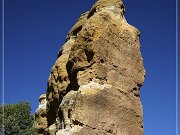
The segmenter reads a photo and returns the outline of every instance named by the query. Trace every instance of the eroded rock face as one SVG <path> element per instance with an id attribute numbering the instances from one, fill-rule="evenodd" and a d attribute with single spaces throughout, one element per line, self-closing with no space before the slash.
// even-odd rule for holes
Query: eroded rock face
<path id="1" fill-rule="evenodd" d="M 81 15 L 77 22 L 69 32 L 66 39 L 66 42 L 59 52 L 58 57 L 53 67 L 48 80 L 47 94 L 47 117 L 48 125 L 47 132 L 53 128 L 53 132 L 49 132 L 50 135 L 102 135 L 143 135 L 143 129 L 142 106 L 140 100 L 140 87 L 143 85 L 145 73 L 142 56 L 141 57 L 139 38 L 140 34 L 139 30 L 127 23 L 124 16 L 125 8 L 123 2 L 120 0 L 99 0 L 91 9 L 91 10 Z"/>
<path id="2" fill-rule="evenodd" d="M 46 107 L 46 94 L 42 94 L 39 98 L 39 105 L 37 109 L 36 108 L 35 117 L 35 122 L 36 120 L 35 124 L 35 128 L 37 129 L 38 134 L 43 134 L 45 129 L 47 128 L 47 121 L 46 114 L 47 116 Z"/>

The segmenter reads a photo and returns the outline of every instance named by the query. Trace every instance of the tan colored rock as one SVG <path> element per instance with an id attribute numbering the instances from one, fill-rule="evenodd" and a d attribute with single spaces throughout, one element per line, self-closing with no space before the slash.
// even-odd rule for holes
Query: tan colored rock
<path id="1" fill-rule="evenodd" d="M 53 126 L 53 132 L 58 135 L 120 135 L 143 135 L 143 118 L 142 107 L 140 99 L 140 88 L 143 84 L 145 75 L 142 56 L 141 57 L 139 38 L 140 34 L 139 30 L 127 23 L 127 22 L 124 16 L 125 8 L 122 0 L 98 0 L 90 10 L 81 16 L 69 32 L 66 39 L 67 41 L 59 52 L 58 57 L 52 69 L 48 81 L 47 94 L 47 113 L 48 129 Z M 49 132 L 50 135 L 55 134 Z"/>
<path id="2" fill-rule="evenodd" d="M 54 135 L 56 134 L 56 125 L 55 124 L 51 124 L 53 125 L 49 126 L 48 131 L 49 129 L 49 134 Z"/>
<path id="3" fill-rule="evenodd" d="M 47 116 L 46 107 L 46 94 L 42 94 L 39 98 L 39 105 L 35 113 L 35 122 L 36 120 L 35 125 L 35 127 L 40 135 L 43 134 L 44 131 L 47 127 L 47 121 L 46 114 Z"/>

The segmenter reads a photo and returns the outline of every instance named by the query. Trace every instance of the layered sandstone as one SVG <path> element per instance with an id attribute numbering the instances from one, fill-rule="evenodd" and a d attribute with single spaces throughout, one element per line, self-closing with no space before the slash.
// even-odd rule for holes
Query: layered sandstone
<path id="1" fill-rule="evenodd" d="M 89 11 L 81 15 L 77 22 L 68 33 L 65 43 L 58 53 L 58 57 L 51 71 L 48 81 L 48 85 L 46 94 L 47 106 L 47 116 L 48 128 L 43 132 L 52 135 L 103 135 L 143 135 L 143 128 L 142 107 L 140 99 L 140 87 L 143 85 L 145 73 L 142 56 L 141 56 L 139 39 L 140 35 L 139 30 L 127 23 L 127 22 L 124 16 L 125 8 L 122 0 L 98 0 L 95 4 Z"/>

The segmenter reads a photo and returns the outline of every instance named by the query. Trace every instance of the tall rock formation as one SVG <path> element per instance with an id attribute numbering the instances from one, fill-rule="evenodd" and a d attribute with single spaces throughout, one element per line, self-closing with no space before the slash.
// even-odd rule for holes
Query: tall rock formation
<path id="1" fill-rule="evenodd" d="M 47 134 L 66 135 L 143 135 L 143 128 L 142 107 L 140 99 L 140 87 L 143 85 L 145 73 L 142 56 L 141 56 L 139 39 L 140 35 L 139 30 L 127 23 L 124 16 L 125 8 L 122 0 L 98 0 L 89 11 L 81 15 L 77 22 L 68 33 L 65 43 L 58 53 L 58 57 L 53 67 L 48 80 L 48 85 L 46 94 L 47 106 L 47 117 L 48 127 L 45 131 Z"/>

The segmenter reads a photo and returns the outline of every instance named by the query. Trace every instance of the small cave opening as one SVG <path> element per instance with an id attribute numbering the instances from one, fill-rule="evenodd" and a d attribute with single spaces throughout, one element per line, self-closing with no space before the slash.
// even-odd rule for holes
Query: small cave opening
<path id="1" fill-rule="evenodd" d="M 69 109 L 68 110 L 68 118 L 72 117 L 71 116 L 71 111 L 73 110 Z"/>
<path id="2" fill-rule="evenodd" d="M 92 50 L 88 50 L 86 49 L 84 50 L 87 58 L 88 63 L 89 62 L 93 59 L 94 53 Z"/>
<path id="3" fill-rule="evenodd" d="M 92 9 L 89 13 L 87 17 L 87 19 L 88 19 L 95 14 L 96 10 L 96 8 L 92 8 Z"/>
<path id="4" fill-rule="evenodd" d="M 106 62 L 102 59 L 100 59 L 100 62 L 102 63 Z"/>
<path id="5" fill-rule="evenodd" d="M 55 100 L 54 100 L 49 103 L 50 107 L 48 108 L 50 108 L 47 112 L 47 118 L 48 126 L 49 126 L 56 122 L 56 113 L 58 109 L 59 103 L 59 101 Z"/>
<path id="6" fill-rule="evenodd" d="M 79 87 L 77 80 L 77 75 L 78 71 L 77 70 L 73 70 L 73 67 L 74 63 L 70 61 L 68 61 L 67 65 L 66 63 L 67 74 L 68 72 L 68 77 L 70 81 L 70 83 L 67 87 L 67 92 L 72 91 L 70 90 L 74 90 L 76 91 L 80 88 Z"/>
<path id="7" fill-rule="evenodd" d="M 76 35 L 81 31 L 82 27 L 82 25 L 78 27 L 72 32 L 73 37 L 74 36 L 78 36 Z"/>

